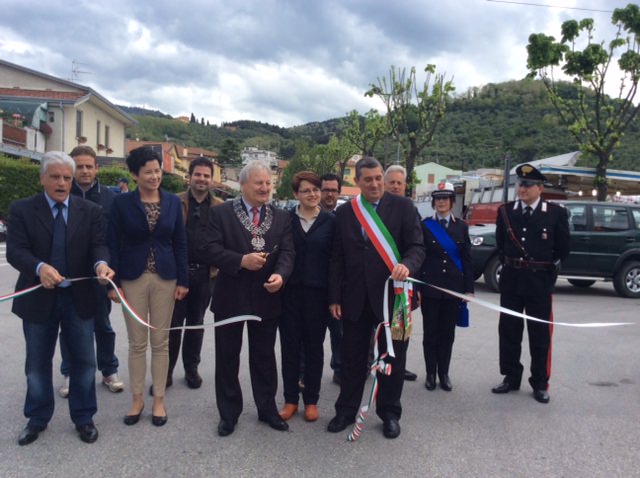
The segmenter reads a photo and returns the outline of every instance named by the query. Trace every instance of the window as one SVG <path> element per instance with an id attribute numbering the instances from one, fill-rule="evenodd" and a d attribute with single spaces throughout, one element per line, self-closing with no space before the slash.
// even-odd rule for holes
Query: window
<path id="1" fill-rule="evenodd" d="M 105 140 L 104 138 L 105 143 L 104 143 L 106 148 L 109 148 L 110 146 L 110 128 L 109 126 L 105 126 Z"/>
<path id="2" fill-rule="evenodd" d="M 79 138 L 83 136 L 83 111 L 81 110 L 77 110 L 76 113 L 76 137 Z"/>
<path id="3" fill-rule="evenodd" d="M 640 209 L 631 209 L 632 213 L 635 224 L 635 228 L 638 229 L 640 229 Z"/>
<path id="4" fill-rule="evenodd" d="M 50 123 L 54 123 L 55 119 L 55 113 L 53 111 L 49 111 L 48 114 L 48 122 Z"/>
<path id="5" fill-rule="evenodd" d="M 593 205 L 594 227 L 594 231 L 621 231 L 629 229 L 629 216 L 626 208 L 617 206 L 605 206 Z"/>
<path id="6" fill-rule="evenodd" d="M 98 144 L 98 146 L 101 142 L 101 121 L 98 120 L 96 126 L 96 144 Z"/>
<path id="7" fill-rule="evenodd" d="M 587 226 L 586 205 L 571 204 L 573 205 L 567 205 L 567 209 L 569 214 L 570 229 L 574 231 L 585 231 Z"/>
<path id="8" fill-rule="evenodd" d="M 434 184 L 435 182 L 435 174 L 428 174 L 428 184 Z"/>

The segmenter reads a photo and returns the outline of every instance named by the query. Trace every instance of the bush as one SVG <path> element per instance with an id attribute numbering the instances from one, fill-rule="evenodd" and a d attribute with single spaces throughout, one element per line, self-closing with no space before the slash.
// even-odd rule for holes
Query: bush
<path id="1" fill-rule="evenodd" d="M 34 195 L 42 190 L 39 177 L 39 167 L 26 159 L 15 160 L 4 157 L 0 157 L 0 215 L 7 217 L 9 206 L 15 200 Z"/>

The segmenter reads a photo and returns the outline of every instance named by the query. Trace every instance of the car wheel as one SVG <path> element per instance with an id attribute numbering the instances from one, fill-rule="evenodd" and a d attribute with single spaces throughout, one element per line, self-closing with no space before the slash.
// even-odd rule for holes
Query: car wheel
<path id="1" fill-rule="evenodd" d="M 498 256 L 493 256 L 488 262 L 484 272 L 484 278 L 485 282 L 490 289 L 496 292 L 500 292 L 499 286 L 499 282 L 500 274 L 502 267 Z"/>
<path id="2" fill-rule="evenodd" d="M 623 264 L 614 276 L 614 287 L 616 291 L 620 296 L 630 298 L 640 298 L 640 262 L 632 261 Z"/>
<path id="3" fill-rule="evenodd" d="M 594 284 L 597 281 L 591 280 L 590 280 L 568 279 L 568 282 L 574 286 L 580 288 L 587 288 Z"/>

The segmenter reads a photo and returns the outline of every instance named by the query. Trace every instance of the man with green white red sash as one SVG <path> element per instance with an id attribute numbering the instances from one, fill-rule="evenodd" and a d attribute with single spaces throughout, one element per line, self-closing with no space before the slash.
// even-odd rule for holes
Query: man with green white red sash
<path id="1" fill-rule="evenodd" d="M 355 421 L 364 389 L 371 330 L 388 317 L 392 328 L 380 336 L 379 346 L 383 354 L 387 353 L 386 362 L 391 365 L 391 375 L 377 374 L 379 386 L 376 413 L 384 421 L 383 432 L 388 439 L 400 435 L 401 397 L 407 345 L 411 331 L 410 308 L 410 289 L 403 281 L 409 277 L 417 275 L 424 259 L 424 250 L 422 229 L 411 200 L 384 192 L 383 169 L 379 162 L 372 158 L 363 158 L 356 165 L 356 185 L 361 189 L 361 195 L 338 208 L 336 215 L 336 231 L 330 270 L 330 312 L 335 320 L 342 320 L 344 332 L 342 346 L 342 372 L 341 391 L 335 406 L 337 414 L 328 425 L 328 432 L 339 432 Z M 385 286 L 390 276 L 395 281 L 386 302 L 384 296 Z M 384 311 L 387 302 L 393 306 Z"/>

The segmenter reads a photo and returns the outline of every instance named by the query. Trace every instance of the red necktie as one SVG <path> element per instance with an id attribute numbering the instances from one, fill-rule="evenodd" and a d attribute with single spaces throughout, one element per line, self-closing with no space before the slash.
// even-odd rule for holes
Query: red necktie
<path id="1" fill-rule="evenodd" d="M 252 221 L 254 226 L 258 227 L 259 225 L 260 220 L 259 209 L 255 207 L 253 207 L 252 210 L 253 216 Z"/>

